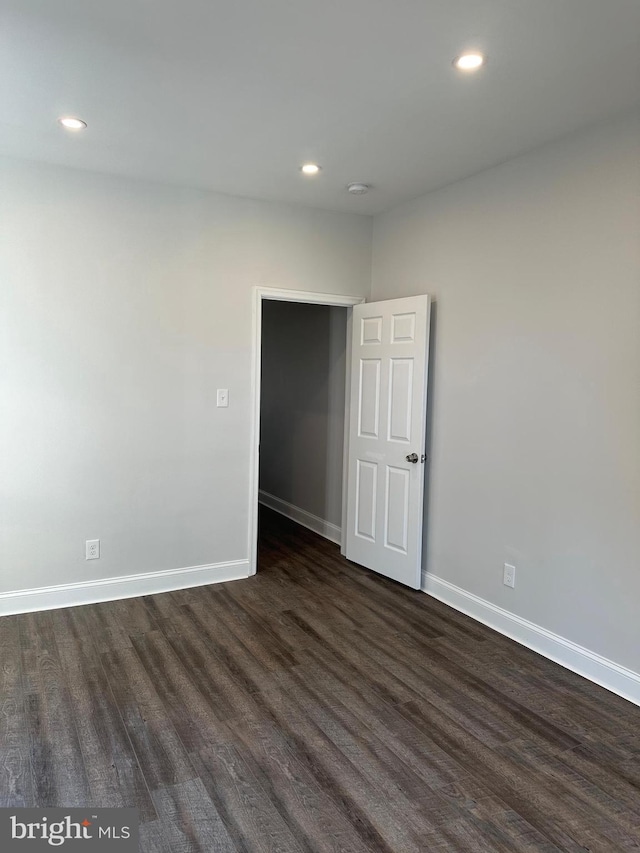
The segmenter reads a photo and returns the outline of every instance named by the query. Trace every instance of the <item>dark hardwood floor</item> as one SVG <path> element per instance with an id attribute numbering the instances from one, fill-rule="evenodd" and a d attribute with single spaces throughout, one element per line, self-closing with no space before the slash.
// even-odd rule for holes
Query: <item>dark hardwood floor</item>
<path id="1" fill-rule="evenodd" d="M 640 709 L 489 630 L 423 594 L 408 590 L 343 561 L 336 546 L 265 510 L 262 519 L 260 570 L 255 579 L 91 606 L 1 618 L 0 806 L 137 806 L 141 815 L 143 852 L 230 851 L 430 853 L 440 851 L 623 851 L 640 849 Z"/>

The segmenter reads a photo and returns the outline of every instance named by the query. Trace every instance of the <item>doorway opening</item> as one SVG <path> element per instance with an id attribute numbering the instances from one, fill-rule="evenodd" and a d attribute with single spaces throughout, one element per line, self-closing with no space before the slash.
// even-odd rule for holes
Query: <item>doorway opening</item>
<path id="1" fill-rule="evenodd" d="M 343 460 L 347 456 L 349 381 L 352 306 L 365 301 L 363 297 L 256 288 L 254 306 L 253 422 L 250 506 L 252 511 L 249 542 L 251 573 L 257 570 L 258 511 L 260 503 L 342 545 L 345 505 L 345 478 Z"/>
<path id="2" fill-rule="evenodd" d="M 343 307 L 264 300 L 262 308 L 262 346 L 259 487 L 259 502 L 341 545 L 346 358 L 346 311 Z"/>

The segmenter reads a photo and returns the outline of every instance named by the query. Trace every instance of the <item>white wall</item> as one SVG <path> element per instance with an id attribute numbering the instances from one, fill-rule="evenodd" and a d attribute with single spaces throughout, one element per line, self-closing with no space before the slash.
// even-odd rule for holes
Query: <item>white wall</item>
<path id="1" fill-rule="evenodd" d="M 426 563 L 427 571 L 636 671 L 640 671 L 640 245 L 640 121 L 635 117 L 548 146 L 375 218 L 373 258 L 373 299 L 428 292 L 435 297 L 431 450 Z M 517 584 L 514 591 L 502 586 L 502 565 L 506 560 L 517 565 Z"/>
<path id="2" fill-rule="evenodd" d="M 0 277 L 1 501 L 0 592 L 247 558 L 252 289 L 253 285 L 365 295 L 370 287 L 370 218 L 253 201 L 5 159 L 0 161 Z M 84 541 L 101 538 L 101 560 L 85 562 Z M 230 408 L 216 409 L 217 387 L 230 388 Z"/>
<path id="3" fill-rule="evenodd" d="M 347 310 L 343 308 L 309 304 L 289 303 L 265 300 L 263 304 L 260 457 L 260 489 L 337 527 L 342 525 L 342 508 Z"/>

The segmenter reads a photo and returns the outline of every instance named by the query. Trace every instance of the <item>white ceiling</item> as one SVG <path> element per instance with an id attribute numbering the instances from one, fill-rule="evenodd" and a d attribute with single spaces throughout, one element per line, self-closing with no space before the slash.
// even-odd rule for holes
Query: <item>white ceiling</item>
<path id="1" fill-rule="evenodd" d="M 123 175 L 144 177 L 240 195 L 301 203 L 325 208 L 373 213 L 502 161 L 566 133 L 635 108 L 640 102 L 640 0 L 217 0 L 0 0 L 0 153 Z M 453 70 L 451 59 L 466 48 L 482 49 L 488 56 L 487 66 L 472 77 Z M 55 122 L 61 114 L 78 115 L 89 124 L 79 135 L 65 132 Z M 367 196 L 351 197 L 344 188 L 349 181 L 365 181 L 374 187 Z M 319 178 L 303 178 L 297 167 L 309 159 L 324 166 Z"/>

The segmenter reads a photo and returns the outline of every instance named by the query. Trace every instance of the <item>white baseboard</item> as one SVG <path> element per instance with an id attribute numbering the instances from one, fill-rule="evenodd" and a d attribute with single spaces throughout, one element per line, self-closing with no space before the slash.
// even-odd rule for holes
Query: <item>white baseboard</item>
<path id="1" fill-rule="evenodd" d="M 487 601 L 430 573 L 423 572 L 421 589 L 428 594 L 553 661 L 635 704 L 640 706 L 640 673 L 635 672 Z"/>
<path id="2" fill-rule="evenodd" d="M 158 571 L 132 575 L 0 593 L 0 616 L 82 605 L 152 594 L 245 578 L 249 576 L 249 560 L 240 560 L 221 563 Z"/>
<path id="3" fill-rule="evenodd" d="M 289 503 L 266 492 L 259 490 L 259 502 L 282 515 L 294 521 L 333 542 L 339 545 L 341 544 L 341 528 Z"/>

